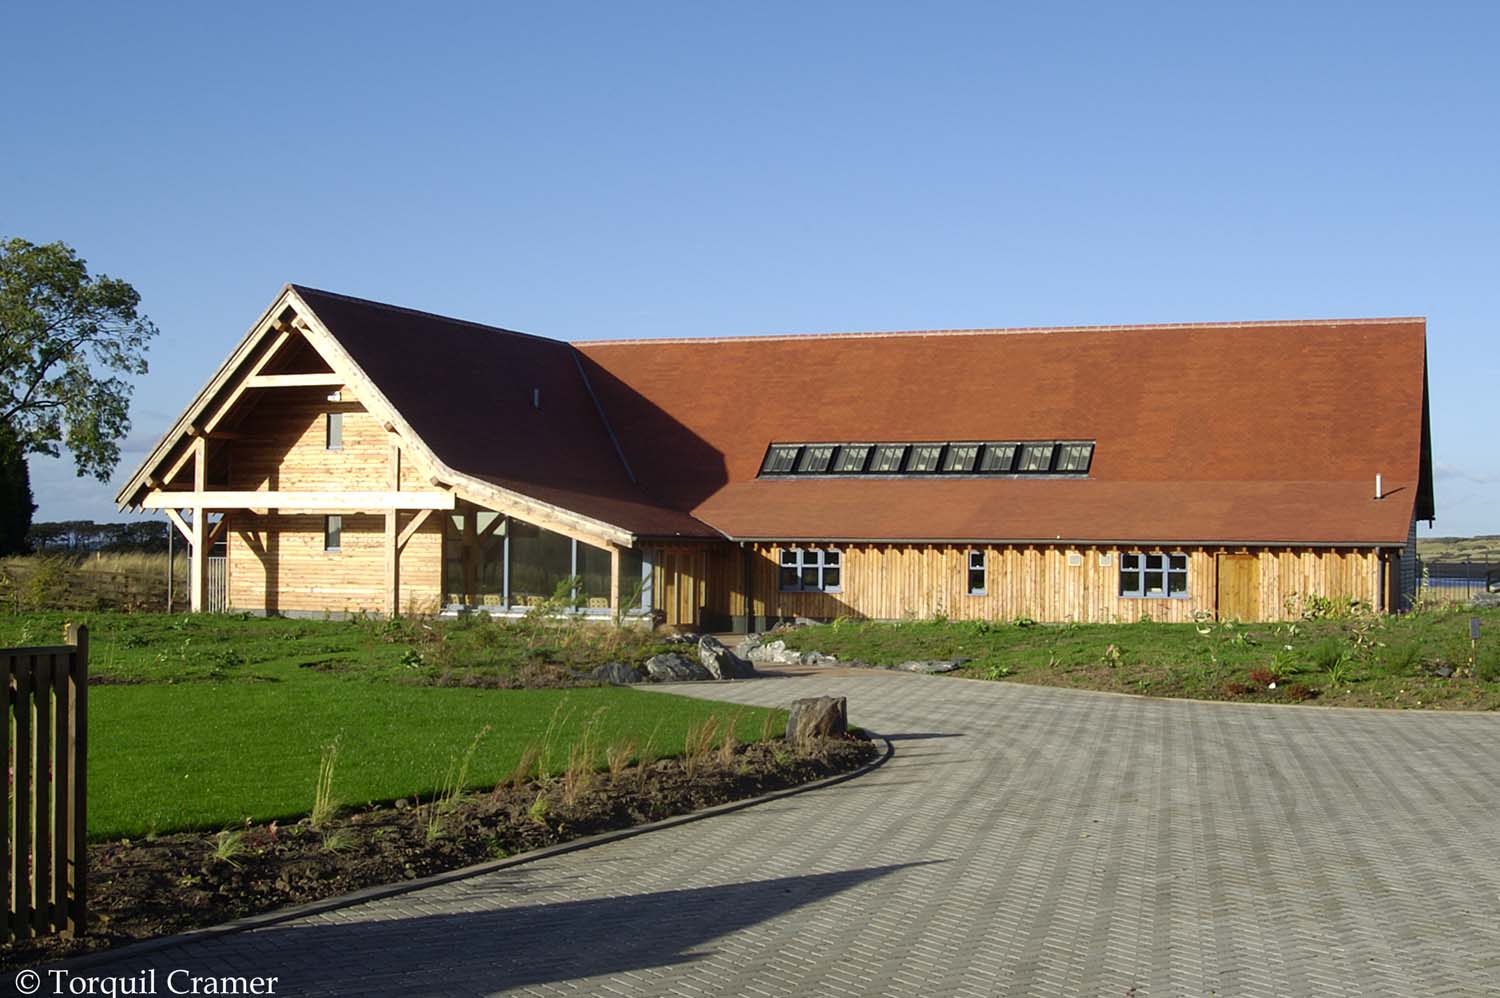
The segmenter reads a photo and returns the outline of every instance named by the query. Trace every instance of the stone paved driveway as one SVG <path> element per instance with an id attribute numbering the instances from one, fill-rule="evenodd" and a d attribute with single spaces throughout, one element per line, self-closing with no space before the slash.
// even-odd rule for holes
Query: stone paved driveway
<path id="1" fill-rule="evenodd" d="M 311 995 L 785 995 L 1388 996 L 1500 994 L 1500 717 L 1257 707 L 1162 701 L 919 676 L 861 673 L 767 679 L 677 692 L 768 705 L 819 692 L 845 692 L 855 721 L 892 736 L 898 754 L 879 771 L 839 786 L 483 877 L 91 970 L 93 974 L 185 967 L 201 974 L 278 974 L 278 994 Z"/>

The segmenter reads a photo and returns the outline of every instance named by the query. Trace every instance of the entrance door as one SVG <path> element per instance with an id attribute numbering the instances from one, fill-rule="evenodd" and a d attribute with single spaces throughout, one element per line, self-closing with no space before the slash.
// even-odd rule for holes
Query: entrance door
<path id="1" fill-rule="evenodd" d="M 1220 620 L 1233 619 L 1248 621 L 1259 620 L 1261 616 L 1259 582 L 1259 562 L 1257 557 L 1252 555 L 1230 555 L 1222 554 L 1217 557 L 1217 614 Z"/>

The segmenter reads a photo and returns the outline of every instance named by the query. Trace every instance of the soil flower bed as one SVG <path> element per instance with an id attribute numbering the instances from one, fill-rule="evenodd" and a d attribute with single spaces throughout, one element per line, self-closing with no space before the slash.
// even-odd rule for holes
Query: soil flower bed
<path id="1" fill-rule="evenodd" d="M 870 741 L 853 738 L 826 739 L 795 752 L 780 740 L 716 748 L 701 754 L 601 772 L 497 786 L 493 791 L 425 801 L 407 800 L 346 812 L 314 829 L 310 818 L 290 824 L 252 824 L 210 835 L 191 833 L 99 843 L 90 847 L 90 934 L 80 939 L 47 938 L 18 942 L 0 949 L 0 967 L 33 965 L 344 894 L 361 888 L 400 882 L 791 787 L 852 770 L 876 758 L 877 749 Z"/>

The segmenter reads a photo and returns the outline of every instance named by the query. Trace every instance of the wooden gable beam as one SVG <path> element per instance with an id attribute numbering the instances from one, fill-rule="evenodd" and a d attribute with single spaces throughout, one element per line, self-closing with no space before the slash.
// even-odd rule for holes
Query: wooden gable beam
<path id="1" fill-rule="evenodd" d="M 150 491 L 139 504 L 146 509 L 185 508 L 203 508 L 215 511 L 235 509 L 273 509 L 285 512 L 328 512 L 376 510 L 451 510 L 456 506 L 453 492 L 370 491 L 320 492 L 205 490 L 190 491 Z"/>
<path id="2" fill-rule="evenodd" d="M 313 387 L 343 387 L 348 379 L 336 372 L 314 372 L 312 373 L 258 374 L 246 378 L 243 385 L 247 388 L 290 388 Z"/>

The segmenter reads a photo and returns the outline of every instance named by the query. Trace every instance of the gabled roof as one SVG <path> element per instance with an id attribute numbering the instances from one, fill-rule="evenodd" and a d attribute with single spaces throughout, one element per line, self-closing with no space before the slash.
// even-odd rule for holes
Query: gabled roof
<path id="1" fill-rule="evenodd" d="M 440 466 L 471 482 L 568 511 L 635 536 L 789 540 L 1244 543 L 1351 546 L 1404 544 L 1411 519 L 1432 516 L 1431 464 L 1426 415 L 1425 320 L 1414 318 L 581 342 L 573 344 L 294 285 L 279 300 L 297 304 Z M 759 478 L 760 464 L 770 442 L 1028 440 L 1089 440 L 1097 444 L 1087 477 L 1047 480 L 1016 478 Z M 254 344 L 249 336 L 120 495 L 124 506 Z M 1377 473 L 1386 495 L 1373 498 Z"/>

